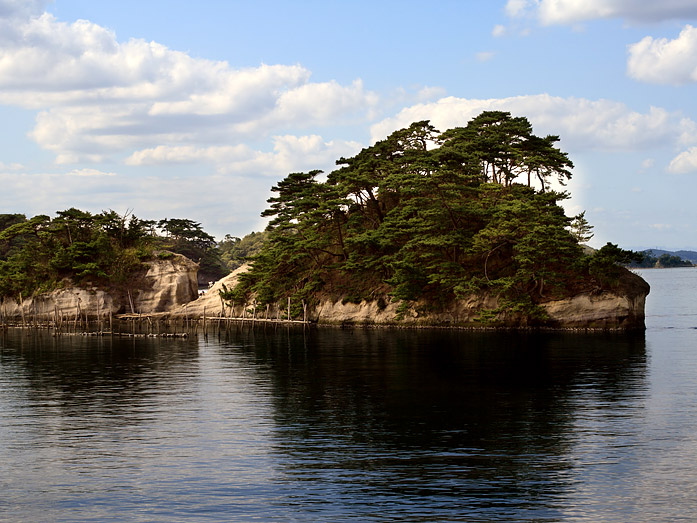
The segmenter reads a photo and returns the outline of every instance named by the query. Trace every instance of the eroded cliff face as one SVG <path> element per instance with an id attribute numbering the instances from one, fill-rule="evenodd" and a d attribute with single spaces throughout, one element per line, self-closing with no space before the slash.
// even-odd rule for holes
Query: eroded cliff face
<path id="1" fill-rule="evenodd" d="M 482 320 L 483 312 L 497 309 L 501 302 L 493 295 L 474 295 L 451 304 L 446 310 L 437 310 L 428 302 L 416 302 L 405 305 L 386 296 L 378 300 L 357 303 L 345 302 L 340 298 L 326 298 L 308 310 L 308 320 L 321 325 L 366 326 L 442 327 L 487 328 L 518 328 L 537 327 L 559 329 L 587 329 L 624 330 L 643 329 L 645 300 L 649 292 L 649 286 L 642 278 L 624 269 L 618 283 L 611 291 L 598 289 L 560 300 L 547 301 L 541 304 L 546 314 L 544 319 L 530 319 L 519 313 L 505 312 L 493 315 L 489 314 L 486 322 Z M 243 307 L 251 308 L 251 304 L 236 304 L 234 311 L 224 309 L 218 292 L 225 285 L 231 289 L 237 282 L 240 274 L 248 269 L 244 266 L 219 281 L 199 299 L 171 311 L 172 316 L 200 316 L 205 311 L 209 317 L 220 315 L 241 317 Z M 285 302 L 271 307 L 267 313 L 264 307 L 257 309 L 258 318 L 268 314 L 269 318 L 284 317 L 286 308 Z"/>
<path id="2" fill-rule="evenodd" d="M 225 314 L 227 316 L 231 315 L 228 307 L 224 313 L 223 306 L 219 293 L 224 287 L 231 289 L 237 284 L 239 275 L 247 271 L 249 266 L 245 264 L 228 275 L 214 283 L 212 287 L 206 290 L 204 294 L 194 301 L 188 302 L 184 305 L 171 309 L 172 314 L 176 316 L 180 315 L 197 316 L 203 315 L 204 311 L 209 316 L 216 316 Z M 241 315 L 241 309 L 243 304 L 237 304 L 234 315 Z"/>
<path id="3" fill-rule="evenodd" d="M 197 299 L 198 295 L 198 287 L 197 278 L 198 264 L 181 255 L 175 255 L 167 260 L 157 260 L 148 263 L 148 269 L 144 277 L 144 285 L 140 286 L 133 297 L 135 312 L 150 313 L 168 311 Z"/>
<path id="4" fill-rule="evenodd" d="M 4 317 L 18 319 L 24 311 L 25 317 L 33 317 L 35 313 L 40 318 L 57 313 L 66 317 L 72 317 L 78 312 L 92 316 L 99 314 L 136 312 L 146 314 L 169 311 L 197 298 L 197 277 L 198 265 L 184 256 L 175 254 L 168 258 L 144 262 L 145 270 L 135 275 L 125 288 L 107 290 L 94 287 L 79 287 L 68 285 L 49 293 L 27 298 L 20 304 L 11 299 L 3 299 L 0 309 Z"/>
<path id="5" fill-rule="evenodd" d="M 482 322 L 482 312 L 498 309 L 499 301 L 495 296 L 475 295 L 466 300 L 458 300 L 445 311 L 436 311 L 426 303 L 417 302 L 406 306 L 391 302 L 378 302 L 344 303 L 340 300 L 323 300 L 310 314 L 311 319 L 321 324 L 348 325 L 394 325 L 412 327 L 422 326 L 465 327 L 473 328 L 502 327 L 514 328 L 537 327 L 559 329 L 586 329 L 625 330 L 644 329 L 645 301 L 650 289 L 648 284 L 641 277 L 624 270 L 618 284 L 612 291 L 592 291 L 561 300 L 548 301 L 541 304 L 546 313 L 546 318 L 532 320 L 516 313 L 505 312 L 489 316 L 486 322 Z"/>

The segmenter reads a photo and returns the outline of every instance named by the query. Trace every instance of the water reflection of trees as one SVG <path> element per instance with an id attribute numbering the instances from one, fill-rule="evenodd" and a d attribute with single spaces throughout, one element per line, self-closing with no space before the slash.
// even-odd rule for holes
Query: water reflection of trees
<path id="1" fill-rule="evenodd" d="M 93 425 L 95 419 L 106 425 L 132 425 L 151 418 L 152 414 L 147 407 L 155 403 L 163 391 L 186 388 L 187 382 L 181 375 L 194 372 L 199 354 L 197 341 L 193 340 L 163 340 L 145 338 L 133 339 L 104 337 L 70 336 L 53 337 L 43 332 L 14 331 L 4 337 L 0 359 L 4 374 L 24 383 L 15 389 L 25 395 L 23 406 L 41 415 L 41 411 L 48 409 L 66 419 L 83 419 L 92 424 L 91 431 L 100 428 Z"/>
<path id="2" fill-rule="evenodd" d="M 278 452 L 282 459 L 285 480 L 306 486 L 303 496 L 338 496 L 333 500 L 363 498 L 370 506 L 395 502 L 411 504 L 417 512 L 441 497 L 449 514 L 491 510 L 490 517 L 555 517 L 554 509 L 572 480 L 570 451 L 577 414 L 589 402 L 588 408 L 640 409 L 646 385 L 646 361 L 644 336 L 621 335 L 461 333 L 443 331 L 321 330 L 308 332 L 243 331 L 237 334 L 257 369 L 272 382 Z"/>

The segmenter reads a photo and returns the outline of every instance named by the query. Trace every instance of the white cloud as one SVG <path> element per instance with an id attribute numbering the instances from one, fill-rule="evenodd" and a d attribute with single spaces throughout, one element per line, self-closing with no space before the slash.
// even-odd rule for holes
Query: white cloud
<path id="1" fill-rule="evenodd" d="M 661 231 L 666 231 L 672 229 L 673 226 L 671 224 L 659 223 L 655 223 L 649 225 L 650 228 Z"/>
<path id="2" fill-rule="evenodd" d="M 484 52 L 479 52 L 475 54 L 476 59 L 480 62 L 486 62 L 492 59 L 495 55 L 495 53 L 490 51 L 482 51 Z"/>
<path id="3" fill-rule="evenodd" d="M 515 17 L 520 16 L 524 14 L 533 7 L 534 7 L 536 3 L 535 0 L 508 0 L 505 7 L 505 12 L 510 16 Z"/>
<path id="4" fill-rule="evenodd" d="M 694 18 L 697 14 L 697 4 L 692 0 L 663 0 L 656 2 L 641 0 L 508 0 L 505 10 L 509 16 L 516 17 L 536 15 L 543 25 L 562 24 L 572 25 L 581 22 L 595 19 L 620 18 L 637 22 L 659 22 L 664 20 Z"/>
<path id="5" fill-rule="evenodd" d="M 10 163 L 8 164 L 1 161 L 0 162 L 0 172 L 5 172 L 9 171 L 16 172 L 24 169 L 23 165 L 19 163 Z"/>
<path id="6" fill-rule="evenodd" d="M 651 83 L 679 85 L 697 81 L 697 29 L 687 24 L 682 30 L 677 38 L 673 40 L 662 38 L 655 39 L 649 36 L 634 44 L 629 46 L 629 57 L 627 67 L 628 74 L 638 80 Z"/>
<path id="7" fill-rule="evenodd" d="M 110 172 L 106 172 L 95 169 L 89 168 L 82 168 L 80 169 L 76 169 L 67 173 L 67 175 L 72 176 L 89 177 L 112 176 L 116 176 L 116 173 Z"/>
<path id="8" fill-rule="evenodd" d="M 678 142 L 684 135 L 691 121 L 660 108 L 653 107 L 646 113 L 633 112 L 623 103 L 606 100 L 591 100 L 579 98 L 562 98 L 544 94 L 500 99 L 470 99 L 447 97 L 432 103 L 418 104 L 404 109 L 395 116 L 384 120 L 370 127 L 373 142 L 383 138 L 395 130 L 405 127 L 415 121 L 428 120 L 441 131 L 449 128 L 466 125 L 468 121 L 483 111 L 490 110 L 510 111 L 514 116 L 526 116 L 533 125 L 535 133 L 539 135 L 550 134 L 560 135 L 565 150 L 624 150 L 641 151 Z"/>
<path id="9" fill-rule="evenodd" d="M 684 174 L 690 172 L 697 172 L 697 147 L 691 147 L 674 158 L 670 163 L 668 167 L 668 172 L 679 174 Z"/>
<path id="10" fill-rule="evenodd" d="M 12 12 L 25 17 L 13 19 L 13 30 L 0 35 L 0 103 L 39 110 L 36 125 L 30 135 L 40 146 L 56 153 L 58 163 L 73 163 L 81 160 L 101 161 L 113 154 L 128 154 L 136 148 L 185 145 L 193 143 L 223 144 L 243 135 L 246 139 L 264 137 L 289 127 L 300 128 L 366 118 L 377 104 L 377 96 L 365 90 L 360 79 L 345 86 L 333 81 L 313 84 L 308 70 L 299 65 L 267 65 L 237 71 L 226 62 L 198 59 L 156 43 L 137 39 L 119 43 L 114 32 L 83 19 L 71 24 L 60 22 L 48 13 L 31 17 L 32 10 Z M 0 14 L 3 8 L 15 4 L 0 0 Z"/>
<path id="11" fill-rule="evenodd" d="M 445 88 L 439 87 L 431 87 L 427 86 L 419 90 L 417 94 L 417 100 L 423 102 L 428 101 L 439 98 L 445 96 L 446 92 Z"/>
<path id="12" fill-rule="evenodd" d="M 44 8 L 49 2 L 48 0 L 0 0 L 0 19 L 10 20 L 25 19 L 33 15 L 38 15 L 43 12 Z"/>
<path id="13" fill-rule="evenodd" d="M 497 23 L 492 30 L 492 36 L 496 38 L 501 37 L 505 35 L 507 31 L 505 26 L 498 24 Z"/>
<path id="14" fill-rule="evenodd" d="M 162 146 L 136 151 L 125 162 L 130 165 L 147 165 L 193 163 L 208 163 L 214 165 L 220 174 L 237 173 L 252 173 L 275 176 L 287 174 L 291 170 L 322 168 L 329 169 L 338 157 L 355 155 L 362 147 L 356 142 L 332 141 L 325 143 L 319 135 L 301 136 L 284 135 L 273 137 L 274 144 L 272 153 L 254 150 L 246 145 L 200 147 L 191 145 L 169 146 Z"/>

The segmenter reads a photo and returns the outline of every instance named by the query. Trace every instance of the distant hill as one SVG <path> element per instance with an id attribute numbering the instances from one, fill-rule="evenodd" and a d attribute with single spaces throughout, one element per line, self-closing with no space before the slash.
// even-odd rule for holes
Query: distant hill
<path id="1" fill-rule="evenodd" d="M 648 249 L 640 251 L 644 256 L 644 260 L 640 263 L 632 263 L 629 267 L 642 267 L 646 268 L 655 267 L 662 267 L 666 268 L 679 267 L 688 267 L 697 264 L 697 252 L 685 250 L 675 251 L 670 251 L 658 249 Z"/>
<path id="2" fill-rule="evenodd" d="M 656 249 L 646 249 L 643 253 L 656 257 L 666 254 L 679 257 L 684 260 L 690 261 L 694 264 L 697 264 L 697 251 L 685 250 L 671 251 Z"/>

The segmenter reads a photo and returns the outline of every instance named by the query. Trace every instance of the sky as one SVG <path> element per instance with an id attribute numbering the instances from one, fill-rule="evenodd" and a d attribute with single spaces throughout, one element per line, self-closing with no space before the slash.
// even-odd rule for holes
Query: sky
<path id="1" fill-rule="evenodd" d="M 529 118 L 535 135 L 560 135 L 559 145 L 575 164 L 564 207 L 570 216 L 583 212 L 595 231 L 590 244 L 598 248 L 609 241 L 630 249 L 656 248 L 697 250 L 697 0 L 514 0 L 354 1 L 121 0 L 115 3 L 86 0 L 0 0 L 0 213 L 49 214 L 73 207 L 97 213 L 107 209 L 145 219 L 190 218 L 219 239 L 261 230 L 271 187 L 291 172 L 319 169 L 330 173 L 339 157 L 347 157 L 417 120 L 429 120 L 440 131 L 463 125 L 484 110 L 501 110 Z"/>

